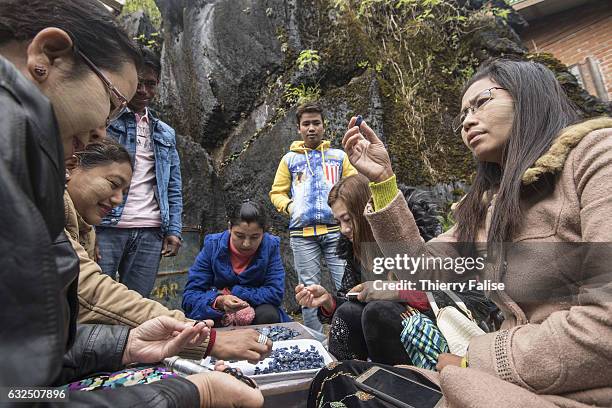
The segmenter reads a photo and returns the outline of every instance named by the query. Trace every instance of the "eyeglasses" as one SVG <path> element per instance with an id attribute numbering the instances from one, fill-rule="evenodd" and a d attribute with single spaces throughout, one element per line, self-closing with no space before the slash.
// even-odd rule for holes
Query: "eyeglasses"
<path id="1" fill-rule="evenodd" d="M 105 85 L 109 93 L 111 108 L 108 116 L 106 120 L 106 126 L 119 117 L 124 111 L 128 103 L 128 101 L 121 93 L 101 71 L 90 59 L 79 50 L 75 50 L 88 66 L 100 79 Z"/>
<path id="2" fill-rule="evenodd" d="M 462 126 L 468 114 L 473 114 L 483 107 L 490 101 L 494 98 L 493 90 L 496 89 L 503 90 L 507 89 L 500 87 L 492 87 L 487 89 L 482 92 L 476 97 L 474 102 L 464 109 L 454 119 L 452 123 L 453 130 L 457 133 L 460 132 Z"/>

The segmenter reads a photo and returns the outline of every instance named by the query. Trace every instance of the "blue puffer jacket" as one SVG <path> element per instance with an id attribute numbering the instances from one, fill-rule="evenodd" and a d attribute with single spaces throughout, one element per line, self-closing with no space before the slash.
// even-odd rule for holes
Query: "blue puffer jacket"
<path id="1" fill-rule="evenodd" d="M 254 307 L 264 304 L 269 304 L 280 307 L 284 294 L 285 280 L 285 273 L 280 254 L 280 237 L 265 233 L 258 250 L 248 267 L 238 275 L 232 270 L 229 247 L 230 234 L 227 230 L 221 233 L 210 234 L 205 237 L 204 246 L 189 271 L 188 280 L 183 296 L 182 307 L 189 318 L 198 320 L 205 319 L 218 319 L 222 317 L 223 313 L 212 308 L 213 303 L 218 295 L 218 291 L 224 288 L 230 289 L 232 294 L 246 301 Z M 280 318 L 281 322 L 291 321 L 288 315 L 280 308 Z"/>

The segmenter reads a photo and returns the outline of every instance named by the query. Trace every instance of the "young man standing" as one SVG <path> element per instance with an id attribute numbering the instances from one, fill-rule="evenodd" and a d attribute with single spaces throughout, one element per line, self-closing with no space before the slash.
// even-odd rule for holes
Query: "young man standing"
<path id="1" fill-rule="evenodd" d="M 159 58 L 150 50 L 143 48 L 144 66 L 140 72 L 137 92 L 128 105 L 128 109 L 107 127 L 107 133 L 124 145 L 132 157 L 134 171 L 129 191 L 122 204 L 111 211 L 96 229 L 100 257 L 98 261 L 104 273 L 114 278 L 118 271 L 120 282 L 147 298 L 154 285 L 161 256 L 176 256 L 181 245 L 182 216 L 182 193 L 180 163 L 176 145 L 174 129 L 154 116 L 148 106 L 156 94 L 161 68 Z"/>
<path id="2" fill-rule="evenodd" d="M 289 215 L 290 242 L 294 257 L 294 265 L 300 282 L 306 286 L 321 283 L 321 267 L 320 259 L 323 254 L 337 290 L 340 286 L 346 263 L 336 255 L 336 248 L 340 235 L 340 229 L 327 203 L 328 194 L 334 184 L 341 178 L 357 173 L 342 150 L 330 148 L 330 141 L 323 141 L 324 131 L 323 111 L 317 103 L 308 103 L 298 107 L 296 115 L 300 134 L 303 140 L 293 142 L 288 153 L 281 159 L 269 197 L 279 212 Z M 305 325 L 320 332 L 322 327 L 317 317 L 317 308 L 301 308 Z"/>

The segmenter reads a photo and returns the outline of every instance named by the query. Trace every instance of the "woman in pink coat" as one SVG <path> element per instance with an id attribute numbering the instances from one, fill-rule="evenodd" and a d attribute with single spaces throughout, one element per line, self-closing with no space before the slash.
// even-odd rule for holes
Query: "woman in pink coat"
<path id="1" fill-rule="evenodd" d="M 342 142 L 353 165 L 371 181 L 372 198 L 365 212 L 377 242 L 386 257 L 394 257 L 399 254 L 428 261 L 437 258 L 457 260 L 481 257 L 486 260 L 484 267 L 465 274 L 435 266 L 406 272 L 400 279 L 488 284 L 486 294 L 501 310 L 506 318 L 501 330 L 471 338 L 465 358 L 443 353 L 438 362 L 438 372 L 392 367 L 397 372 L 415 372 L 437 384 L 444 395 L 443 404 L 448 407 L 612 407 L 612 244 L 612 118 L 598 118 L 579 123 L 576 112 L 551 71 L 540 64 L 500 59 L 484 64 L 468 83 L 462 97 L 461 111 L 456 121 L 456 130 L 477 161 L 477 170 L 471 189 L 455 210 L 456 225 L 449 231 L 426 243 L 421 242 L 413 217 L 397 187 L 387 151 L 374 132 L 363 122 L 358 128 L 353 117 Z M 369 363 L 348 363 L 320 373 L 311 390 L 310 404 L 320 406 L 342 399 L 347 406 L 375 405 L 380 403 L 379 398 L 367 398 L 343 381 L 368 369 Z"/>

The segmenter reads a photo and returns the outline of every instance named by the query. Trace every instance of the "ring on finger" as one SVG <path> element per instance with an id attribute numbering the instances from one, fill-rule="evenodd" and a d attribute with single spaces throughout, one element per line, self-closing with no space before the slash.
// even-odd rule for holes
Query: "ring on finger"
<path id="1" fill-rule="evenodd" d="M 259 336 L 257 342 L 261 344 L 266 344 L 268 340 L 268 338 L 267 336 L 263 334 L 259 334 Z"/>

